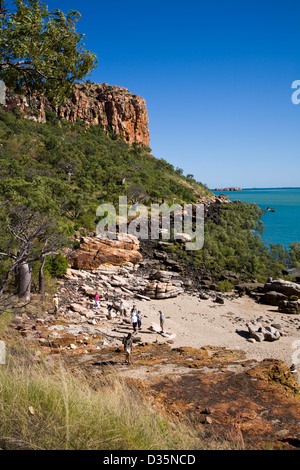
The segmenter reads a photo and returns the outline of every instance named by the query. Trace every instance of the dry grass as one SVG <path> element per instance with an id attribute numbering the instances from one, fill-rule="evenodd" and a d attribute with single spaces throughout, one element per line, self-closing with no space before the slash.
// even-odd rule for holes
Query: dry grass
<path id="1" fill-rule="evenodd" d="M 53 371 L 43 363 L 37 364 L 32 361 L 32 353 L 25 347 L 15 346 L 8 356 L 8 363 L 4 366 L 0 366 L 0 449 L 71 450 L 163 450 L 195 449 L 201 446 L 195 430 L 187 429 L 181 425 L 172 425 L 146 404 L 116 376 L 111 376 L 105 386 L 92 387 L 83 376 L 74 376 L 60 365 Z"/>
<path id="2" fill-rule="evenodd" d="M 6 353 L 6 365 L 0 365 L 0 449 L 43 450 L 198 450 L 240 449 L 240 443 L 229 440 L 221 441 L 212 437 L 205 439 L 202 427 L 197 429 L 189 423 L 170 422 L 142 397 L 138 391 L 129 387 L 116 373 L 113 369 L 105 374 L 105 381 L 84 376 L 83 370 L 77 369 L 76 375 L 64 367 L 62 363 L 49 361 L 48 357 L 31 349 L 28 341 L 24 338 L 9 335 Z M 0 318 L 0 340 L 4 335 L 14 315 L 10 312 L 5 312 Z"/>

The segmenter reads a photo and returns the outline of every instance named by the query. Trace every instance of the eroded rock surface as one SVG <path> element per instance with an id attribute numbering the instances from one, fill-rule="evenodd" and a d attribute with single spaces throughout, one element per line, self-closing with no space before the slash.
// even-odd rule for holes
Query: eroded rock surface
<path id="1" fill-rule="evenodd" d="M 139 251 L 139 242 L 137 238 L 126 234 L 117 234 L 116 240 L 104 239 L 96 237 L 84 237 L 81 239 L 79 248 L 75 251 L 74 251 L 70 260 L 71 267 L 83 270 L 89 270 L 96 269 L 105 264 L 120 266 L 127 263 L 131 263 L 135 265 L 139 264 L 142 260 L 142 256 Z"/>
<path id="2" fill-rule="evenodd" d="M 47 122 L 47 117 L 49 113 L 54 112 L 60 117 L 67 121 L 74 122 L 79 119 L 90 125 L 100 125 L 106 133 L 110 132 L 119 135 L 128 143 L 137 143 L 149 147 L 149 126 L 148 115 L 145 101 L 143 98 L 131 93 L 125 88 L 117 86 L 110 86 L 105 83 L 101 84 L 91 83 L 76 84 L 72 97 L 66 101 L 66 103 L 60 106 L 56 106 L 50 103 L 45 97 L 37 95 L 34 96 L 31 104 L 34 108 L 30 108 L 26 96 L 21 96 L 13 95 L 8 92 L 6 98 L 6 104 L 4 109 L 11 110 L 18 108 L 25 117 L 43 123 Z"/>
<path id="3" fill-rule="evenodd" d="M 300 410 L 300 390 L 295 378 L 285 363 L 274 359 L 266 359 L 261 362 L 247 360 L 243 352 L 208 346 L 199 349 L 187 348 L 172 348 L 168 345 L 160 343 L 148 344 L 141 343 L 134 347 L 132 366 L 125 366 L 122 347 L 102 349 L 98 354 L 82 357 L 80 361 L 72 355 L 64 356 L 70 367 L 82 367 L 90 374 L 95 376 L 107 373 L 112 367 L 119 372 L 130 384 L 163 413 L 179 420 L 192 422 L 196 426 L 200 426 L 202 437 L 207 445 L 218 440 L 227 441 L 231 449 L 263 449 L 270 448 L 296 449 L 300 444 L 299 424 Z"/>

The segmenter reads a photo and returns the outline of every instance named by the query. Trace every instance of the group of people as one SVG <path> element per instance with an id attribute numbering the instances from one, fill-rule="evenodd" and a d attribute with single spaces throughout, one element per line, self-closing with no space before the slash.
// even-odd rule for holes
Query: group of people
<path id="1" fill-rule="evenodd" d="M 129 364 L 132 362 L 131 359 L 132 350 L 133 344 L 133 333 L 128 333 L 127 337 L 123 337 L 123 342 L 125 354 L 125 362 Z M 133 305 L 133 307 L 131 311 L 131 323 L 133 327 L 134 333 L 138 330 L 136 328 L 141 329 L 141 312 L 137 310 L 136 305 Z M 164 333 L 164 325 L 165 317 L 163 312 L 159 310 L 159 314 L 161 333 Z"/>
<path id="2" fill-rule="evenodd" d="M 133 305 L 131 312 L 131 322 L 133 330 L 136 334 L 137 330 L 141 330 L 142 322 L 142 316 L 141 311 L 137 309 L 136 305 Z M 58 294 L 55 294 L 53 298 L 54 314 L 58 315 L 59 305 Z M 119 309 L 121 317 L 126 316 L 126 311 L 125 304 L 123 299 L 120 299 Z M 163 312 L 159 310 L 159 317 L 160 321 L 161 333 L 164 333 L 164 324 L 165 318 Z M 100 305 L 100 300 L 99 295 L 97 292 L 95 295 L 95 302 L 94 307 L 99 309 Z M 110 302 L 107 306 L 109 313 L 113 310 L 114 306 Z"/>
<path id="3" fill-rule="evenodd" d="M 123 342 L 125 354 L 126 355 L 125 362 L 129 364 L 131 363 L 131 357 L 133 342 L 133 334 L 137 332 L 137 330 L 141 330 L 142 324 L 142 315 L 141 311 L 137 309 L 136 305 L 133 305 L 131 312 L 131 324 L 133 328 L 133 333 L 129 333 L 127 336 L 123 338 Z M 58 294 L 54 294 L 53 300 L 54 314 L 57 315 L 59 310 L 59 303 Z M 123 299 L 121 299 L 118 309 L 120 313 L 121 317 L 126 316 L 126 311 L 125 304 Z M 164 333 L 164 324 L 165 318 L 163 312 L 159 310 L 159 317 L 160 323 L 161 333 Z M 96 293 L 95 298 L 95 302 L 94 307 L 96 308 L 100 307 L 100 299 L 98 293 Z M 111 303 L 108 303 L 108 306 L 107 306 L 109 313 L 115 308 Z"/>
<path id="4" fill-rule="evenodd" d="M 142 320 L 142 316 L 141 311 L 137 310 L 136 305 L 133 305 L 133 307 L 131 311 L 131 323 L 135 334 L 137 330 L 137 329 L 141 330 Z"/>
<path id="5" fill-rule="evenodd" d="M 133 307 L 131 311 L 131 323 L 133 327 L 134 333 L 139 329 L 140 331 L 141 327 L 142 321 L 142 316 L 141 311 L 137 310 L 136 305 L 133 305 Z M 159 317 L 160 323 L 161 333 L 164 333 L 164 327 L 165 317 L 163 312 L 161 311 L 159 311 Z"/>
<path id="6" fill-rule="evenodd" d="M 131 313 L 131 320 L 130 320 L 133 328 L 133 332 L 136 334 L 137 330 L 141 330 L 142 324 L 142 315 L 141 311 L 137 309 L 136 305 L 133 305 L 133 306 L 130 313 Z M 126 315 L 126 309 L 125 304 L 123 299 L 121 298 L 119 305 L 117 308 L 119 310 L 121 317 L 125 317 Z M 164 327 L 165 317 L 163 312 L 159 310 L 159 316 L 161 331 L 161 333 L 164 333 Z M 99 296 L 100 295 L 96 294 L 95 299 L 95 307 L 99 307 L 100 305 Z M 108 303 L 108 307 L 107 305 L 109 315 L 113 309 L 117 307 L 112 306 L 112 303 Z"/>

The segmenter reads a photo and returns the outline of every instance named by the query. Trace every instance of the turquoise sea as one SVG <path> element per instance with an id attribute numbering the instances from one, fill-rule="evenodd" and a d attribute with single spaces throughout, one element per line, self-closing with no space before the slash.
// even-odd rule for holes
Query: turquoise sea
<path id="1" fill-rule="evenodd" d="M 215 195 L 222 194 L 228 195 L 229 199 L 244 202 L 255 203 L 263 209 L 271 208 L 277 212 L 266 212 L 261 219 L 265 227 L 264 231 L 262 235 L 262 240 L 267 244 L 280 244 L 288 247 L 291 242 L 300 242 L 300 188 L 252 188 L 250 189 L 243 189 L 242 191 L 218 192 L 213 191 Z"/>

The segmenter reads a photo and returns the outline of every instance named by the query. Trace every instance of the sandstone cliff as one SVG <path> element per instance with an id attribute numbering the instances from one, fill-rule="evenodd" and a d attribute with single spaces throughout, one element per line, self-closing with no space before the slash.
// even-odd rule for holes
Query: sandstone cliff
<path id="1" fill-rule="evenodd" d="M 148 116 L 145 100 L 142 98 L 129 92 L 126 88 L 115 86 L 110 86 L 106 83 L 100 84 L 86 82 L 75 85 L 74 92 L 71 98 L 67 100 L 65 104 L 60 106 L 54 106 L 44 96 L 35 95 L 32 100 L 32 108 L 29 107 L 28 100 L 25 96 L 18 96 L 7 93 L 4 109 L 11 110 L 18 108 L 28 118 L 38 122 L 45 123 L 50 112 L 54 112 L 60 117 L 68 121 L 75 122 L 79 119 L 90 125 L 100 125 L 106 133 L 111 133 L 119 135 L 128 143 L 138 143 L 144 146 L 149 146 L 149 139 Z"/>

